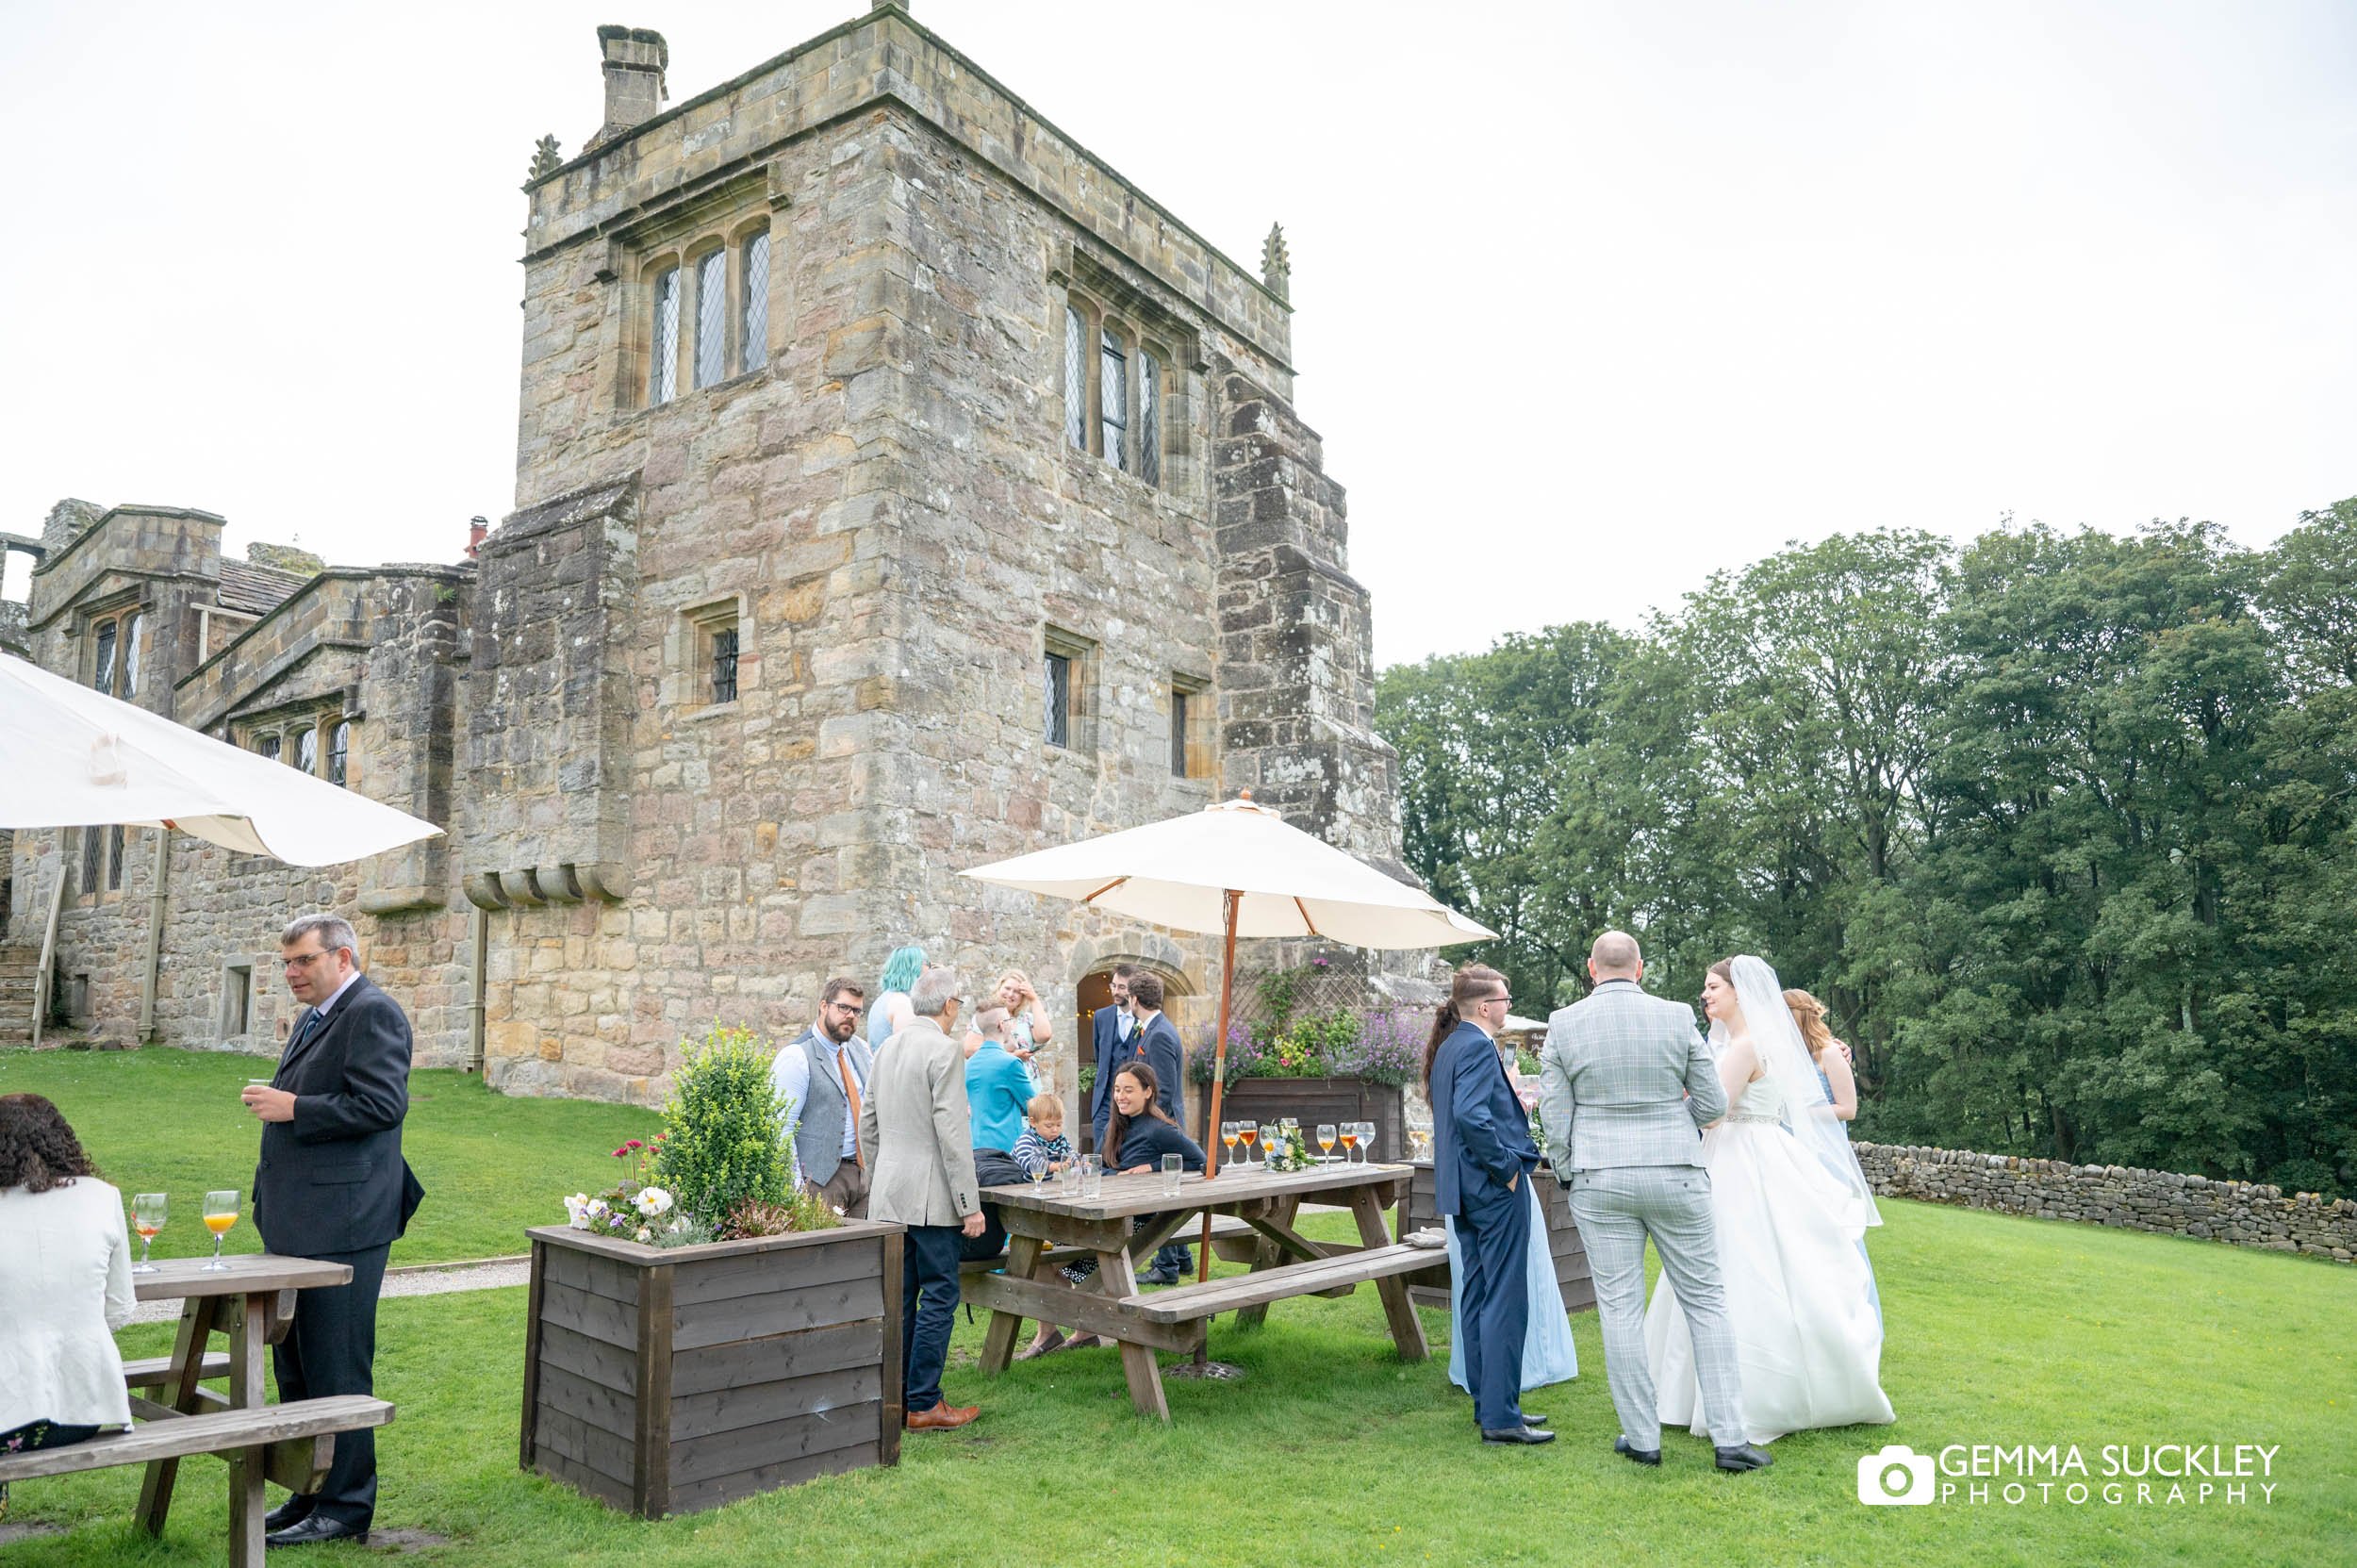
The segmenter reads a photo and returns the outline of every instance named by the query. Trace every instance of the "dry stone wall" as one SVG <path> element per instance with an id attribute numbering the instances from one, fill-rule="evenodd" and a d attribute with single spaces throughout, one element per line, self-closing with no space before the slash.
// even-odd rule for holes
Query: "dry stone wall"
<path id="1" fill-rule="evenodd" d="M 2357 1201 L 2323 1199 L 2315 1194 L 2285 1195 L 2276 1186 L 2134 1168 L 1860 1142 L 1853 1146 L 1873 1190 L 1887 1196 L 2212 1240 L 2233 1245 L 2325 1256 L 2343 1263 L 2357 1262 Z"/>

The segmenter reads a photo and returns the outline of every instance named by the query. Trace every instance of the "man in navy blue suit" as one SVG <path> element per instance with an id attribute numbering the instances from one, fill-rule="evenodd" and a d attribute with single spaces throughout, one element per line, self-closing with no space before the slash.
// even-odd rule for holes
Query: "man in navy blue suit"
<path id="1" fill-rule="evenodd" d="M 1100 1150 L 1111 1114 L 1110 1090 L 1112 1080 L 1120 1065 L 1136 1056 L 1137 1023 L 1129 1010 L 1129 983 L 1138 971 L 1132 965 L 1123 964 L 1114 967 L 1110 982 L 1112 1003 L 1096 1010 L 1092 1016 L 1093 1051 L 1096 1071 L 1091 1097 L 1092 1123 Z"/>
<path id="2" fill-rule="evenodd" d="M 1185 1124 L 1183 1091 L 1184 1051 L 1177 1028 L 1162 1011 L 1164 994 L 1162 979 L 1151 972 L 1138 971 L 1129 979 L 1130 1008 L 1136 1027 L 1131 1037 L 1129 1058 L 1142 1058 L 1155 1075 L 1158 1103 L 1164 1114 L 1182 1128 Z M 1183 1243 L 1170 1242 L 1159 1248 L 1148 1270 L 1138 1277 L 1141 1285 L 1173 1285 L 1193 1271 L 1193 1251 Z M 1102 1149 L 1105 1124 L 1099 1123 L 1098 1141 Z M 1110 1077 L 1109 1073 L 1097 1081 L 1102 1088 Z M 1110 1161 L 1114 1151 L 1105 1151 Z"/>
<path id="3" fill-rule="evenodd" d="M 1540 1161 L 1525 1114 L 1505 1072 L 1494 1040 L 1512 1001 L 1505 976 L 1484 966 L 1467 965 L 1456 971 L 1450 1003 L 1440 1011 L 1427 1054 L 1426 1083 L 1433 1113 L 1437 1213 L 1453 1217 L 1460 1253 L 1459 1302 L 1454 1331 L 1462 1338 L 1467 1386 L 1473 1391 L 1482 1442 L 1537 1445 L 1553 1440 L 1544 1417 L 1521 1411 L 1522 1361 L 1528 1316 L 1527 1266 L 1530 1207 L 1524 1184 Z"/>

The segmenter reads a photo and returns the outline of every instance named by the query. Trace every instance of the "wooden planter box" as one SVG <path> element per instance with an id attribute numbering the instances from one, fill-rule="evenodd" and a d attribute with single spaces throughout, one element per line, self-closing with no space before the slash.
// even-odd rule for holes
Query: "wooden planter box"
<path id="1" fill-rule="evenodd" d="M 1542 1203 L 1558 1286 L 1568 1313 L 1592 1310 L 1595 1300 L 1591 1272 L 1568 1203 L 1568 1194 L 1555 1179 L 1549 1166 L 1542 1162 L 1534 1175 Z M 1430 1161 L 1414 1162 L 1413 1174 L 1408 1196 L 1400 1208 L 1395 1237 L 1425 1228 L 1442 1229 L 1435 1209 L 1435 1180 Z M 1420 1283 L 1411 1285 L 1410 1296 L 1417 1304 L 1448 1311 L 1450 1304 L 1445 1268 L 1442 1270 L 1438 1288 Z"/>
<path id="2" fill-rule="evenodd" d="M 665 1250 L 558 1227 L 533 1229 L 519 1463 L 645 1518 L 704 1510 L 825 1474 L 898 1461 L 903 1422 L 900 1300 L 903 1234 L 899 1225 L 855 1221 L 836 1230 Z"/>
<path id="3" fill-rule="evenodd" d="M 1221 1120 L 1274 1121 L 1289 1114 L 1299 1122 L 1305 1134 L 1313 1135 L 1318 1124 L 1364 1119 L 1376 1123 L 1376 1144 L 1371 1157 L 1377 1163 L 1405 1161 L 1408 1152 L 1402 1088 L 1352 1078 L 1248 1077 L 1227 1087 L 1222 1099 Z M 1209 1117 L 1209 1085 L 1195 1085 L 1201 1097 L 1196 1124 L 1200 1127 Z M 1217 1128 L 1205 1127 L 1206 1137 L 1216 1137 Z"/>

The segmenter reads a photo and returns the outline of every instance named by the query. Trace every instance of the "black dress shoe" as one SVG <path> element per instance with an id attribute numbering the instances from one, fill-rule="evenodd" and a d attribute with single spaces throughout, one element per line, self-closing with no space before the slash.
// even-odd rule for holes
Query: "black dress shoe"
<path id="1" fill-rule="evenodd" d="M 1499 1429 L 1484 1428 L 1481 1432 L 1481 1441 L 1486 1444 L 1523 1444 L 1536 1445 L 1555 1441 L 1556 1434 L 1551 1431 L 1526 1426 Z"/>
<path id="2" fill-rule="evenodd" d="M 1525 1411 L 1523 1414 L 1523 1422 L 1525 1427 L 1536 1428 L 1543 1428 L 1550 1425 L 1550 1418 L 1543 1414 L 1535 1413 Z"/>
<path id="3" fill-rule="evenodd" d="M 1659 1449 L 1648 1450 L 1639 1449 L 1631 1445 L 1625 1436 L 1616 1437 L 1613 1451 L 1641 1465 L 1658 1467 L 1662 1461 Z"/>
<path id="4" fill-rule="evenodd" d="M 264 1523 L 266 1534 L 284 1530 L 310 1516 L 313 1506 L 311 1497 L 297 1494 L 265 1514 Z"/>
<path id="5" fill-rule="evenodd" d="M 1770 1455 L 1758 1447 L 1747 1444 L 1734 1446 L 1721 1446 L 1716 1448 L 1716 1464 L 1718 1469 L 1733 1472 L 1748 1471 L 1767 1468 L 1773 1462 Z"/>
<path id="6" fill-rule="evenodd" d="M 365 1544 L 370 1530 L 314 1512 L 288 1527 L 265 1535 L 265 1545 L 271 1548 L 311 1544 L 336 1541 L 349 1541 Z"/>
<path id="7" fill-rule="evenodd" d="M 1151 1269 L 1136 1278 L 1136 1281 L 1141 1287 L 1176 1285 L 1178 1281 L 1178 1277 L 1175 1272 L 1160 1269 Z"/>

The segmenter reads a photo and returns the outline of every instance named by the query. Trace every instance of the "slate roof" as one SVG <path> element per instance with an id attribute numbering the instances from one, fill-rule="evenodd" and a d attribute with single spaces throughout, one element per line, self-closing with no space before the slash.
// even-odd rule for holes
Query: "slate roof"
<path id="1" fill-rule="evenodd" d="M 302 575 L 244 561 L 223 559 L 221 563 L 218 595 L 222 606 L 256 615 L 266 614 L 291 596 L 308 579 Z"/>

